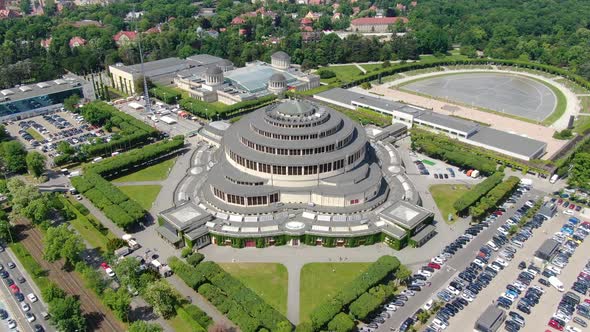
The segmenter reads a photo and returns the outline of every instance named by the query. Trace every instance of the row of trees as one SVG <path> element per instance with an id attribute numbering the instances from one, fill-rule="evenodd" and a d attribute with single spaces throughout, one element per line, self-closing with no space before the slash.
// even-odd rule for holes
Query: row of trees
<path id="1" fill-rule="evenodd" d="M 120 173 L 125 172 L 138 167 L 142 167 L 157 160 L 159 157 L 167 155 L 183 147 L 184 145 L 184 137 L 180 135 L 168 140 L 159 142 L 136 149 L 105 159 L 98 163 L 94 164 L 87 164 L 85 168 L 86 170 L 91 171 L 108 178 Z"/>
<path id="2" fill-rule="evenodd" d="M 475 169 L 479 170 L 482 174 L 487 175 L 491 174 L 496 171 L 496 163 L 489 159 L 472 153 L 468 151 L 464 151 L 455 143 L 449 138 L 441 134 L 438 135 L 422 130 L 413 129 L 411 137 L 412 141 L 412 149 L 418 150 L 427 155 L 434 158 L 444 160 L 458 167 Z"/>
<path id="3" fill-rule="evenodd" d="M 124 193 L 111 183 L 92 171 L 88 171 L 84 175 L 71 178 L 72 185 L 81 193 L 86 197 L 110 219 L 121 228 L 128 229 L 143 220 L 146 212 L 137 202 L 130 198 Z"/>
<path id="4" fill-rule="evenodd" d="M 479 183 L 473 187 L 467 192 L 460 196 L 453 204 L 453 208 L 459 213 L 463 212 L 472 205 L 474 204 L 482 197 L 500 183 L 501 183 L 504 176 L 504 172 L 496 172 L 483 181 Z"/>
<path id="5" fill-rule="evenodd" d="M 520 178 L 512 176 L 506 180 L 501 183 L 495 187 L 490 191 L 479 201 L 477 205 L 470 207 L 469 211 L 472 217 L 477 220 L 482 217 L 491 210 L 496 208 L 500 202 L 506 199 L 516 188 L 520 182 Z"/>
<path id="6" fill-rule="evenodd" d="M 394 272 L 399 268 L 400 264 L 399 260 L 392 256 L 382 256 L 377 261 L 370 265 L 368 269 L 362 274 L 344 287 L 340 292 L 330 299 L 321 304 L 312 311 L 311 317 L 312 328 L 316 331 L 321 330 L 341 312 L 345 311 L 350 304 L 358 299 L 371 288 L 377 285 L 388 278 L 392 277 Z"/>
<path id="7" fill-rule="evenodd" d="M 45 170 L 46 157 L 37 151 L 27 151 L 23 145 L 23 144 L 15 140 L 7 140 L 3 141 L 0 138 L 0 167 L 4 167 L 7 172 L 22 174 L 28 170 L 30 174 L 36 177 L 40 177 Z M 5 132 L 4 128 L 0 128 L 0 132 Z M 0 136 L 8 135 L 7 133 L 5 134 L 0 134 Z"/>

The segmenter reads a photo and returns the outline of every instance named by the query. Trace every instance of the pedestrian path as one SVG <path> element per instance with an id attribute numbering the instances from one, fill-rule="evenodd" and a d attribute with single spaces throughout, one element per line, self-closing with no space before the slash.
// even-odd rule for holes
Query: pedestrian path
<path id="1" fill-rule="evenodd" d="M 364 74 L 368 73 L 367 72 L 367 70 L 362 67 L 357 63 L 354 63 L 355 66 Z"/>

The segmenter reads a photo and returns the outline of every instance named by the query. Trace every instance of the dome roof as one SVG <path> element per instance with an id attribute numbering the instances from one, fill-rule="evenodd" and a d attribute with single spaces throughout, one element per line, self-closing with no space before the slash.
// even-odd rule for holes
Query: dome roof
<path id="1" fill-rule="evenodd" d="M 283 102 L 276 106 L 275 111 L 280 114 L 290 116 L 309 116 L 316 111 L 315 107 L 310 103 L 306 101 L 300 100 L 290 100 Z"/>
<path id="2" fill-rule="evenodd" d="M 271 58 L 276 59 L 286 60 L 290 60 L 290 56 L 286 53 L 282 51 L 279 51 L 272 54 Z"/>
<path id="3" fill-rule="evenodd" d="M 218 66 L 224 67 L 233 66 L 233 64 L 230 60 L 224 59 L 218 63 Z"/>
<path id="4" fill-rule="evenodd" d="M 223 74 L 223 72 L 219 67 L 215 66 L 211 67 L 210 67 L 206 70 L 206 74 L 209 75 L 216 75 Z"/>
<path id="5" fill-rule="evenodd" d="M 270 78 L 269 80 L 272 82 L 285 82 L 286 80 L 285 76 L 283 74 L 279 73 L 274 73 Z"/>

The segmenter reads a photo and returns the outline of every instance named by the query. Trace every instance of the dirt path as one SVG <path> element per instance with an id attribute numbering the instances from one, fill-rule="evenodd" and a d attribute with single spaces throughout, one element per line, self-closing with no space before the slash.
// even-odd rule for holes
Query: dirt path
<path id="1" fill-rule="evenodd" d="M 73 272 L 68 272 L 62 269 L 63 263 L 59 261 L 51 263 L 43 260 L 43 246 L 42 235 L 39 230 L 31 226 L 27 220 L 17 220 L 16 226 L 19 231 L 19 236 L 20 241 L 40 265 L 44 270 L 48 271 L 48 278 L 69 294 L 76 296 L 80 300 L 82 312 L 86 318 L 89 331 L 124 331 L 125 327 L 114 316 L 100 301 L 92 291 L 86 288 L 82 280 Z"/>

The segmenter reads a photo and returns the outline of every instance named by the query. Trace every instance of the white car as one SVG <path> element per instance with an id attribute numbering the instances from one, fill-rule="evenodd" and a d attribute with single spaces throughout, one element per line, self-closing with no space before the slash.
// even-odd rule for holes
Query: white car
<path id="1" fill-rule="evenodd" d="M 527 269 L 526 272 L 536 277 L 538 273 L 536 270 L 531 269 Z"/>
<path id="2" fill-rule="evenodd" d="M 432 275 L 432 273 L 428 271 L 424 270 L 420 270 L 419 269 L 418 274 L 420 274 L 428 278 L 430 278 Z"/>
<path id="3" fill-rule="evenodd" d="M 387 311 L 391 311 L 395 312 L 397 309 L 397 307 L 393 305 L 389 304 L 385 306 L 385 308 Z"/>
<path id="4" fill-rule="evenodd" d="M 534 289 L 535 289 L 542 293 L 545 293 L 545 290 L 541 287 L 537 285 L 533 285 L 533 286 L 530 287 Z"/>
<path id="5" fill-rule="evenodd" d="M 474 263 L 482 268 L 486 268 L 485 267 L 486 264 L 481 261 L 477 259 L 476 259 L 472 262 Z"/>
<path id="6" fill-rule="evenodd" d="M 17 326 L 17 324 L 15 320 L 12 319 L 8 321 L 8 327 L 11 329 L 15 329 Z"/>
<path id="7" fill-rule="evenodd" d="M 561 273 L 561 269 L 553 265 L 550 265 L 546 267 L 546 269 L 552 272 L 553 272 L 558 275 Z"/>
<path id="8" fill-rule="evenodd" d="M 562 320 L 566 322 L 569 322 L 571 319 L 571 317 L 564 314 L 565 313 L 560 312 L 556 312 L 554 315 L 554 317 L 555 317 Z"/>
<path id="9" fill-rule="evenodd" d="M 513 301 L 517 298 L 517 296 L 508 292 L 504 292 L 506 293 L 502 293 L 499 295 L 507 298 Z"/>
<path id="10" fill-rule="evenodd" d="M 427 311 L 431 309 L 433 305 L 434 301 L 431 299 L 429 300 L 423 305 L 423 309 Z"/>
<path id="11" fill-rule="evenodd" d="M 464 299 L 469 302 L 471 302 L 475 299 L 473 297 L 468 294 L 464 293 L 460 296 Z"/>
<path id="12" fill-rule="evenodd" d="M 27 312 L 26 315 L 25 315 L 28 322 L 32 322 L 36 320 L 36 318 L 34 314 L 29 312 Z"/>
<path id="13" fill-rule="evenodd" d="M 574 215 L 574 211 L 570 209 L 566 210 L 564 210 L 563 213 L 567 215 L 571 215 L 570 216 Z"/>
<path id="14" fill-rule="evenodd" d="M 452 286 L 449 285 L 446 289 L 452 294 L 456 296 L 460 294 L 460 292 Z"/>
<path id="15" fill-rule="evenodd" d="M 489 267 L 493 270 L 497 272 L 500 272 L 501 269 L 496 265 L 490 264 L 487 266 Z"/>
<path id="16" fill-rule="evenodd" d="M 21 302 L 21 307 L 24 312 L 26 312 L 30 311 L 30 306 L 25 302 Z"/>
<path id="17" fill-rule="evenodd" d="M 507 262 L 504 260 L 500 258 L 498 258 L 494 261 L 496 262 L 504 267 L 507 267 L 508 266 L 508 262 Z"/>
<path id="18" fill-rule="evenodd" d="M 415 294 L 415 292 L 411 290 L 405 290 L 400 293 L 407 296 L 414 296 Z"/>
<path id="19" fill-rule="evenodd" d="M 115 274 L 113 270 L 111 269 L 113 268 L 108 267 L 110 268 L 106 268 L 105 270 L 106 274 L 110 277 L 115 277 Z"/>
<path id="20" fill-rule="evenodd" d="M 515 281 L 512 285 L 518 289 L 522 292 L 523 291 L 528 287 L 519 281 Z"/>
<path id="21" fill-rule="evenodd" d="M 35 294 L 31 293 L 30 292 L 27 296 L 28 299 L 33 303 L 37 301 L 38 301 L 38 299 Z"/>
<path id="22" fill-rule="evenodd" d="M 570 332 L 581 332 L 581 329 L 578 328 L 570 325 L 568 325 L 565 330 L 565 331 Z"/>
<path id="23" fill-rule="evenodd" d="M 437 264 L 442 265 L 444 264 L 444 260 L 440 257 L 437 256 L 437 257 L 432 258 L 431 261 L 432 263 L 436 263 Z"/>
<path id="24" fill-rule="evenodd" d="M 436 318 L 435 318 L 432 323 L 433 324 L 437 327 L 444 330 L 445 329 L 447 328 L 447 324 L 444 322 Z"/>

